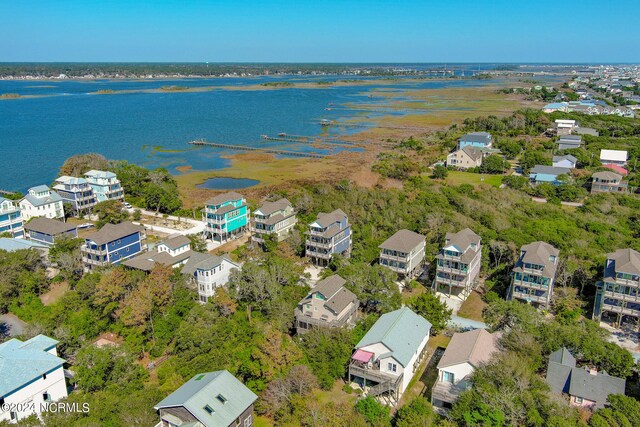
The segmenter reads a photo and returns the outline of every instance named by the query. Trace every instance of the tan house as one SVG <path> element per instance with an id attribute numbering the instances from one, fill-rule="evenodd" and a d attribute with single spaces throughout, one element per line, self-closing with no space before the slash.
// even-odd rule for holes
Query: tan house
<path id="1" fill-rule="evenodd" d="M 484 153 L 481 149 L 469 145 L 460 149 L 456 149 L 447 156 L 447 166 L 452 166 L 461 169 L 467 169 L 481 166 Z"/>
<path id="2" fill-rule="evenodd" d="M 592 179 L 591 194 L 604 192 L 613 193 L 626 193 L 628 190 L 628 183 L 624 181 L 622 175 L 620 175 L 611 171 L 600 171 L 602 172 L 597 172 L 592 175 Z"/>
<path id="3" fill-rule="evenodd" d="M 296 328 L 297 333 L 303 333 L 311 329 L 321 327 L 341 327 L 346 326 L 350 327 L 354 325 L 357 315 L 357 310 L 359 306 L 359 302 L 356 296 L 350 291 L 344 287 L 346 280 L 338 275 L 333 275 L 318 282 L 309 294 L 299 302 L 298 306 L 295 310 Z"/>
<path id="4" fill-rule="evenodd" d="M 388 268 L 406 278 L 412 278 L 419 275 L 421 272 L 425 254 L 425 248 L 426 244 L 424 236 L 409 230 L 404 229 L 397 232 L 379 246 L 380 250 L 380 264 Z"/>
<path id="5" fill-rule="evenodd" d="M 447 233 L 445 237 L 445 245 L 436 257 L 437 264 L 436 271 L 436 276 L 433 283 L 433 288 L 435 291 L 446 292 L 450 297 L 454 295 L 459 296 L 462 300 L 466 299 L 476 285 L 480 270 L 481 264 L 481 237 L 468 228 L 456 233 Z"/>
<path id="6" fill-rule="evenodd" d="M 283 198 L 274 202 L 266 202 L 259 208 L 253 212 L 253 218 L 251 226 L 252 236 L 252 240 L 263 244 L 265 236 L 271 234 L 275 234 L 277 241 L 281 241 L 285 239 L 297 222 L 295 211 L 291 203 L 287 199 Z"/>

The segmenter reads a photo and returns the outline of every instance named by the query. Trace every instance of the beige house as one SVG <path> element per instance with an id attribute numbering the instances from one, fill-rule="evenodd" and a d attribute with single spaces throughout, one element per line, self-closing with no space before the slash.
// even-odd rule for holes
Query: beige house
<path id="1" fill-rule="evenodd" d="M 406 278 L 411 278 L 419 275 L 423 264 L 425 253 L 425 237 L 419 234 L 409 230 L 404 229 L 397 232 L 379 246 L 380 250 L 380 264 L 388 268 Z"/>
<path id="2" fill-rule="evenodd" d="M 265 236 L 271 234 L 275 234 L 277 241 L 281 241 L 285 239 L 297 222 L 295 211 L 291 203 L 287 199 L 283 198 L 274 202 L 266 202 L 259 208 L 253 212 L 253 220 L 251 226 L 252 236 L 252 240 L 263 244 Z"/>
<path id="3" fill-rule="evenodd" d="M 613 193 L 624 193 L 628 192 L 628 182 L 624 181 L 622 175 L 620 175 L 611 171 L 603 171 L 597 172 L 592 175 L 591 194 L 604 192 Z"/>
<path id="4" fill-rule="evenodd" d="M 451 166 L 462 169 L 467 169 L 481 166 L 484 153 L 481 149 L 471 146 L 466 146 L 450 153 L 447 157 L 447 166 Z"/>
<path id="5" fill-rule="evenodd" d="M 436 276 L 433 283 L 433 288 L 435 291 L 446 292 L 449 297 L 455 295 L 465 300 L 475 287 L 480 271 L 482 254 L 481 239 L 478 235 L 468 228 L 456 233 L 447 233 L 445 237 L 445 245 L 436 257 L 437 264 L 436 271 Z"/>
<path id="6" fill-rule="evenodd" d="M 346 281 L 338 275 L 333 275 L 318 282 L 309 294 L 299 302 L 298 306 L 295 310 L 296 328 L 298 334 L 303 333 L 311 329 L 321 327 L 334 327 L 353 326 L 357 316 L 357 311 L 359 304 L 357 297 L 350 291 L 344 287 Z"/>

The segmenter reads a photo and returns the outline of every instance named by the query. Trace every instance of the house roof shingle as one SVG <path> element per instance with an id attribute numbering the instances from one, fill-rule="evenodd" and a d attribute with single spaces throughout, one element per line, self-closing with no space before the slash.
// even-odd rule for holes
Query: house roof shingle
<path id="1" fill-rule="evenodd" d="M 44 217 L 35 217 L 28 223 L 24 225 L 25 230 L 37 232 L 53 236 L 69 232 L 76 229 L 76 226 L 72 224 Z"/>
<path id="2" fill-rule="evenodd" d="M 278 200 L 273 202 L 266 202 L 253 213 L 260 214 L 266 216 L 268 216 L 276 212 L 284 210 L 288 207 L 291 206 L 291 202 L 285 198 L 282 198 Z"/>
<path id="3" fill-rule="evenodd" d="M 382 243 L 378 248 L 408 253 L 422 243 L 424 243 L 426 238 L 422 235 L 406 229 L 403 229 L 398 231 L 393 235 Z"/>
<path id="4" fill-rule="evenodd" d="M 480 364 L 488 362 L 493 354 L 498 350 L 497 343 L 498 339 L 496 335 L 490 333 L 484 329 L 476 329 L 476 330 L 460 333 L 455 333 L 445 351 L 437 366 L 438 370 L 439 369 L 467 362 L 477 368 Z"/>
<path id="5" fill-rule="evenodd" d="M 100 230 L 86 236 L 86 239 L 94 242 L 98 245 L 102 245 L 138 232 L 144 232 L 144 227 L 127 221 L 119 224 L 105 224 Z"/>
<path id="6" fill-rule="evenodd" d="M 241 194 L 232 191 L 218 195 L 210 199 L 206 203 L 206 205 L 213 205 L 215 206 L 220 205 L 226 202 L 235 201 L 245 199 Z"/>

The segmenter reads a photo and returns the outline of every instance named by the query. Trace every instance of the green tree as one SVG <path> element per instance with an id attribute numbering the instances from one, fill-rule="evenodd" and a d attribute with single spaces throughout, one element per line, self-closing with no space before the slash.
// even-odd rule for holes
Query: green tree
<path id="1" fill-rule="evenodd" d="M 426 319 L 432 324 L 431 333 L 435 335 L 445 329 L 453 311 L 434 294 L 430 292 L 421 294 L 409 301 L 408 305 L 412 310 Z"/>
<path id="2" fill-rule="evenodd" d="M 436 165 L 433 169 L 432 174 L 432 178 L 439 179 L 444 179 L 448 176 L 448 172 L 447 168 L 441 165 Z"/>
<path id="3" fill-rule="evenodd" d="M 400 408 L 396 414 L 394 421 L 394 427 L 428 427 L 435 426 L 437 417 L 429 401 L 424 397 L 421 396 L 417 397 L 409 403 Z"/>
<path id="4" fill-rule="evenodd" d="M 497 154 L 491 154 L 482 160 L 482 163 L 478 170 L 482 173 L 495 174 L 499 174 L 503 173 L 509 167 L 509 163 L 501 156 Z"/>
<path id="5" fill-rule="evenodd" d="M 337 273 L 347 281 L 346 287 L 353 292 L 357 296 L 365 310 L 383 313 L 400 308 L 402 302 L 401 297 L 397 283 L 397 274 L 387 268 L 377 264 L 373 266 L 363 262 L 357 262 L 338 269 Z"/>
<path id="6" fill-rule="evenodd" d="M 92 212 L 98 217 L 98 221 L 96 223 L 97 228 L 102 228 L 106 224 L 118 224 L 128 219 L 129 215 L 127 211 L 121 205 L 120 201 L 114 200 L 106 200 L 95 205 Z"/>
<path id="7" fill-rule="evenodd" d="M 365 419 L 370 426 L 377 427 L 383 427 L 390 426 L 390 420 L 389 409 L 370 396 L 361 399 L 356 403 L 355 408 L 357 412 L 364 416 Z"/>
<path id="8" fill-rule="evenodd" d="M 317 328 L 309 331 L 301 336 L 302 348 L 308 364 L 318 379 L 320 386 L 324 389 L 331 389 L 336 380 L 343 377 L 354 346 L 353 337 L 350 331 L 339 328 Z"/>

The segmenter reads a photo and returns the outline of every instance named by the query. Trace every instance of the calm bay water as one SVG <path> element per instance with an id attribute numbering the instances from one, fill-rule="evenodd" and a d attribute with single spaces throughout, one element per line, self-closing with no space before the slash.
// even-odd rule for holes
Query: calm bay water
<path id="1" fill-rule="evenodd" d="M 318 89 L 230 90 L 184 93 L 140 93 L 109 95 L 89 94 L 98 90 L 131 90 L 152 89 L 170 85 L 185 86 L 243 86 L 284 79 L 255 77 L 248 78 L 188 79 L 151 81 L 0 81 L 0 93 L 17 93 L 23 95 L 56 95 L 48 97 L 0 100 L 0 145 L 3 149 L 0 159 L 0 189 L 25 191 L 29 186 L 52 183 L 65 159 L 78 153 L 97 152 L 111 159 L 123 159 L 148 167 L 166 167 L 171 173 L 179 173 L 175 167 L 190 166 L 195 170 L 209 170 L 227 167 L 229 162 L 220 156 L 234 153 L 228 150 L 188 146 L 187 141 L 203 138 L 211 142 L 242 145 L 277 147 L 287 150 L 324 152 L 318 149 L 295 143 L 261 142 L 261 134 L 275 135 L 281 132 L 298 135 L 323 135 L 327 130 L 318 124 L 320 119 L 341 120 L 357 117 L 374 117 L 376 113 L 359 111 L 355 108 L 340 108 L 342 104 L 372 103 L 368 93 L 374 86 L 332 87 Z M 487 81 L 469 80 L 436 81 L 427 80 L 415 84 L 415 88 L 436 88 L 446 86 L 483 85 Z M 295 77 L 297 81 L 335 80 L 342 77 Z M 385 88 L 408 88 L 391 80 Z M 341 132 L 356 132 L 358 128 L 346 128 Z"/>

